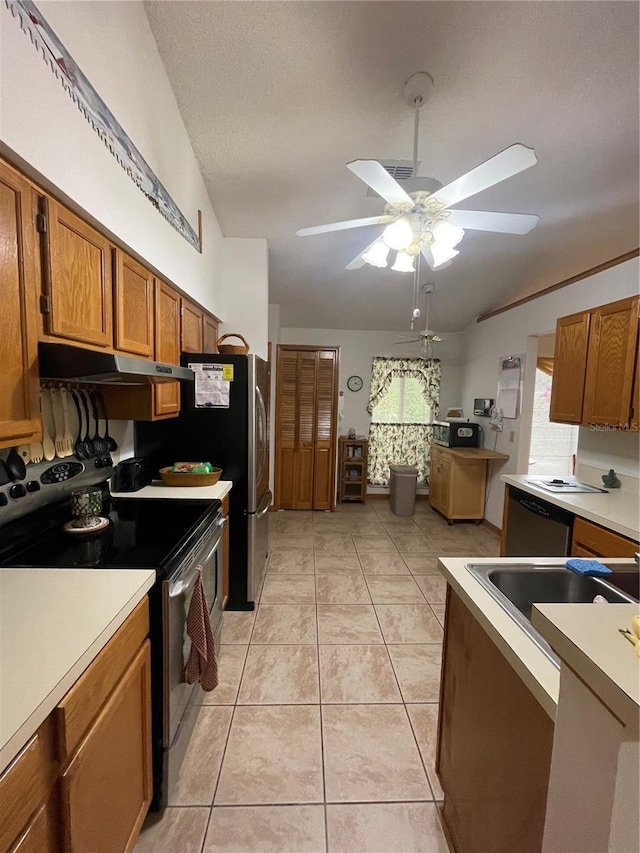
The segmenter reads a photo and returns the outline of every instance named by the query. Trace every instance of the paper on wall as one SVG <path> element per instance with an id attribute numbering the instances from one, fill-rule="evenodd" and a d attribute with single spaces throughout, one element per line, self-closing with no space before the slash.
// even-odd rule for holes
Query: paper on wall
<path id="1" fill-rule="evenodd" d="M 499 375 L 496 408 L 501 410 L 502 417 L 514 419 L 518 416 L 518 404 L 523 360 L 522 356 L 509 356 L 500 359 Z"/>
<path id="2" fill-rule="evenodd" d="M 223 378 L 223 371 L 224 365 L 200 363 L 191 363 L 187 366 L 195 372 L 195 408 L 229 408 L 230 394 L 230 380 Z"/>

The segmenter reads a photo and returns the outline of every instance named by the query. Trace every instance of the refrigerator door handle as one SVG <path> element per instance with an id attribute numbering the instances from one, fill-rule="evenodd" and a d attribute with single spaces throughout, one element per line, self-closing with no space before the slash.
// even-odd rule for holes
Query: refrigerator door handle
<path id="1" fill-rule="evenodd" d="M 260 427 L 258 430 L 261 440 L 261 456 L 256 474 L 256 490 L 261 481 L 266 460 L 267 436 L 267 422 L 266 409 L 262 393 L 257 384 L 256 386 L 256 399 L 258 406 L 258 410 L 260 422 Z"/>
<path id="2" fill-rule="evenodd" d="M 261 503 L 266 505 L 261 509 L 259 508 L 256 514 L 256 519 L 261 519 L 269 510 L 271 506 L 272 498 L 272 494 L 270 490 L 267 490 L 264 495 Z"/>

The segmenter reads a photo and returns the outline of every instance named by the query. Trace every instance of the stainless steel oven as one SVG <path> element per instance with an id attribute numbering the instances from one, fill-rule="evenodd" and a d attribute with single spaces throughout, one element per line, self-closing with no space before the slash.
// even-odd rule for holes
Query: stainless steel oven
<path id="1" fill-rule="evenodd" d="M 192 643 L 187 633 L 187 618 L 200 566 L 216 648 L 219 648 L 223 615 L 222 602 L 223 598 L 222 581 L 224 554 L 224 530 L 227 520 L 220 510 L 208 528 L 181 561 L 175 570 L 162 584 L 163 665 L 165 669 L 163 680 L 163 749 L 165 753 L 167 785 L 169 792 L 175 783 L 197 715 L 202 689 L 198 684 L 187 684 L 184 674 Z"/>

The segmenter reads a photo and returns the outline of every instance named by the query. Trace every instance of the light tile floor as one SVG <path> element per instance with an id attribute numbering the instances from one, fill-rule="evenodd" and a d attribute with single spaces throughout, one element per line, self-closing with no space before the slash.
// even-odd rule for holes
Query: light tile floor
<path id="1" fill-rule="evenodd" d="M 437 555 L 488 556 L 499 554 L 499 539 L 485 527 L 468 524 L 449 525 L 421 501 L 411 519 L 392 515 L 387 499 L 363 504 L 344 504 L 335 513 L 281 512 L 271 514 L 270 559 L 258 609 L 254 613 L 226 612 L 219 654 L 220 686 L 205 698 L 172 801 L 161 817 L 150 815 L 135 853 L 435 853 L 448 852 L 436 805 L 443 796 L 434 768 L 446 584 L 437 569 Z"/>

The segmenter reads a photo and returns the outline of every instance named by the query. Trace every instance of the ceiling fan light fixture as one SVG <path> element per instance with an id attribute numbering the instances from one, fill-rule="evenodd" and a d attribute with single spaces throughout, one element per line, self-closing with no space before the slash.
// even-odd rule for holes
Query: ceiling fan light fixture
<path id="1" fill-rule="evenodd" d="M 396 259 L 391 269 L 400 272 L 414 272 L 415 270 L 413 258 L 405 251 L 401 250 L 397 252 Z"/>
<path id="2" fill-rule="evenodd" d="M 409 221 L 406 217 L 402 217 L 387 225 L 382 234 L 382 239 L 389 248 L 396 250 L 405 250 L 413 243 L 414 239 L 413 230 Z"/>
<path id="3" fill-rule="evenodd" d="M 455 226 L 444 220 L 441 220 L 433 225 L 432 230 L 434 241 L 434 245 L 439 245 L 445 248 L 452 249 L 460 243 L 463 238 L 465 233 L 462 228 Z"/>
<path id="4" fill-rule="evenodd" d="M 435 269 L 456 257 L 459 253 L 458 251 L 445 245 L 443 245 L 436 241 L 430 247 L 434 263 L 433 264 L 433 268 Z"/>
<path id="5" fill-rule="evenodd" d="M 390 250 L 381 237 L 360 257 L 368 264 L 379 268 L 383 268 L 387 267 L 387 259 Z"/>

